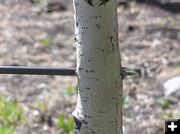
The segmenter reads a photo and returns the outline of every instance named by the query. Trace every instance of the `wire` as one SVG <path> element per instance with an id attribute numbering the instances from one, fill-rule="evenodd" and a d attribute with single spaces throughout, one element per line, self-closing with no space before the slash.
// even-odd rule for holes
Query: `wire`
<path id="1" fill-rule="evenodd" d="M 56 68 L 40 67 L 35 67 L 19 66 L 0 66 L 0 74 L 19 74 L 34 75 L 55 75 L 70 76 L 74 76 L 76 75 L 75 70 L 76 69 L 70 68 Z"/>

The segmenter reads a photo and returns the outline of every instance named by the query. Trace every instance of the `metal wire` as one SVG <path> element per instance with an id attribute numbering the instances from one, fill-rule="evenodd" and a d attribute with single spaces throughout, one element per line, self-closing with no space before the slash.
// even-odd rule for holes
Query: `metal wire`
<path id="1" fill-rule="evenodd" d="M 76 69 L 68 68 L 56 68 L 40 67 L 35 67 L 19 66 L 0 66 L 0 74 L 16 74 L 31 75 L 55 75 L 70 76 L 74 76 L 76 75 L 75 70 Z"/>
<path id="2" fill-rule="evenodd" d="M 60 68 L 44 67 L 35 67 L 19 66 L 0 66 L 0 74 L 10 74 L 27 75 L 51 75 L 68 76 L 74 76 L 76 75 L 75 70 L 76 69 L 70 68 Z M 128 76 L 141 77 L 141 71 L 140 69 L 132 68 L 121 67 L 121 75 L 122 75 L 124 79 L 125 78 Z"/>

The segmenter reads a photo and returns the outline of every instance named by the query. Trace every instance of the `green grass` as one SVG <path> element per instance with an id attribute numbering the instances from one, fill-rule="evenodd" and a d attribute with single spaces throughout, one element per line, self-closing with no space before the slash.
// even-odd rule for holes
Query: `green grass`
<path id="1" fill-rule="evenodd" d="M 25 122 L 25 117 L 22 109 L 19 104 L 16 100 L 11 100 L 6 97 L 4 97 L 0 96 L 0 134 L 14 134 L 14 129 L 15 131 L 16 126 Z"/>
<path id="2" fill-rule="evenodd" d="M 65 89 L 63 93 L 60 94 L 63 96 L 71 96 L 75 94 L 77 94 L 78 90 L 78 89 L 77 85 L 72 85 L 74 86 L 70 86 Z"/>
<path id="3" fill-rule="evenodd" d="M 74 134 L 74 122 L 73 118 L 65 118 L 65 114 L 63 113 L 59 116 L 58 123 L 58 128 L 64 130 L 62 131 L 66 134 Z"/>
<path id="4" fill-rule="evenodd" d="M 123 99 L 123 108 L 128 108 L 130 105 L 130 100 L 129 96 L 124 96 Z"/>
<path id="5" fill-rule="evenodd" d="M 159 115 L 160 120 L 162 121 L 172 119 L 174 115 L 173 116 L 173 112 L 168 112 L 170 113 L 163 113 Z"/>
<path id="6" fill-rule="evenodd" d="M 170 102 L 166 99 L 162 99 L 164 98 L 158 100 L 158 102 L 159 106 L 160 105 L 163 110 L 165 110 L 170 108 Z"/>
<path id="7" fill-rule="evenodd" d="M 47 37 L 46 37 L 42 39 L 41 42 L 42 45 L 47 47 L 51 45 L 51 40 Z"/>
<path id="8" fill-rule="evenodd" d="M 175 67 L 178 69 L 180 69 L 180 63 L 177 63 Z"/>
<path id="9" fill-rule="evenodd" d="M 134 8 L 138 5 L 137 4 L 136 0 L 130 0 L 128 3 L 128 7 L 130 8 Z"/>
<path id="10" fill-rule="evenodd" d="M 32 3 L 36 5 L 39 4 L 41 4 L 41 0 L 31 0 Z"/>

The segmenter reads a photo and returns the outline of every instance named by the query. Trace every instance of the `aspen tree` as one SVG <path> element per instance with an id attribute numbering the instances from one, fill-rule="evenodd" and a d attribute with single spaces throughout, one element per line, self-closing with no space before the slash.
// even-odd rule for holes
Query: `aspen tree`
<path id="1" fill-rule="evenodd" d="M 118 43 L 118 34 L 117 11 L 117 0 L 74 0 L 75 20 L 75 37 L 77 53 L 77 67 L 76 71 L 78 80 L 78 100 L 76 108 L 73 114 L 75 121 L 75 130 L 76 134 L 122 134 L 122 77 L 120 74 L 120 66 L 121 68 L 120 59 L 120 55 Z"/>

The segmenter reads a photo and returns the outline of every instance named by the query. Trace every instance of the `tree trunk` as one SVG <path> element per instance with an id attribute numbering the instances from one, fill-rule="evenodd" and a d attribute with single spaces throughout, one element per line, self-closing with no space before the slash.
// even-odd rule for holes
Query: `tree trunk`
<path id="1" fill-rule="evenodd" d="M 76 134 L 122 134 L 122 77 L 120 74 L 120 56 L 118 42 L 118 36 L 117 13 L 117 0 L 74 0 L 75 18 L 75 37 L 77 53 L 77 67 L 76 74 L 77 72 L 79 90 L 78 91 L 78 100 L 76 108 L 73 114 L 75 121 L 75 128 Z"/>

